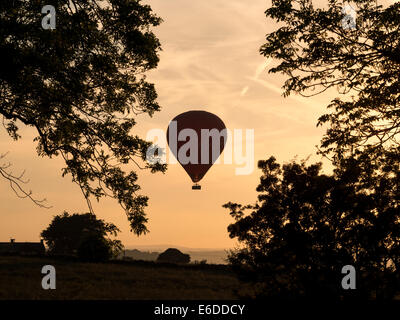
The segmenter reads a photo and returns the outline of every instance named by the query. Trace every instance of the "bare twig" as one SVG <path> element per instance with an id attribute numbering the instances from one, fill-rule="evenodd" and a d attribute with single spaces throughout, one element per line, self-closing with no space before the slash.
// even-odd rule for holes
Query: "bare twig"
<path id="1" fill-rule="evenodd" d="M 31 200 L 34 204 L 40 207 L 48 209 L 52 207 L 45 204 L 47 200 L 45 199 L 37 199 L 33 197 L 33 193 L 31 190 L 27 191 L 22 185 L 27 184 L 30 182 L 24 178 L 25 170 L 18 175 L 13 174 L 10 169 L 12 165 L 8 162 L 9 163 L 0 163 L 0 176 L 8 180 L 11 188 L 17 196 L 19 198 L 23 199 L 27 198 Z M 3 153 L 5 154 L 0 154 L 0 160 L 2 160 L 6 157 L 8 153 Z"/>

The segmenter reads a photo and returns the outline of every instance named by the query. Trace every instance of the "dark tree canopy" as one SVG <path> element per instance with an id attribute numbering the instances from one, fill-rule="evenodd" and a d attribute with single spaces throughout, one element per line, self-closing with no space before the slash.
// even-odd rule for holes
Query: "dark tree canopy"
<path id="1" fill-rule="evenodd" d="M 84 239 L 80 244 L 77 250 L 77 254 L 78 258 L 82 261 L 91 262 L 103 262 L 109 260 L 113 256 L 108 241 L 102 237 L 97 236 L 93 235 L 94 236 L 89 236 Z"/>
<path id="2" fill-rule="evenodd" d="M 255 205 L 242 205 L 230 202 L 224 205 L 236 221 L 228 227 L 230 237 L 239 239 L 240 248 L 231 252 L 229 260 L 245 279 L 254 282 L 259 296 L 332 298 L 361 297 L 384 299 L 391 299 L 400 293 L 400 210 L 399 123 L 400 84 L 399 80 L 400 58 L 399 40 L 400 2 L 385 8 L 376 1 L 362 0 L 351 1 L 357 14 L 356 29 L 343 28 L 343 1 L 329 0 L 324 9 L 315 7 L 311 0 L 273 0 L 271 7 L 266 10 L 266 16 L 277 22 L 278 28 L 267 35 L 266 42 L 260 49 L 263 55 L 274 59 L 277 64 L 268 72 L 285 74 L 287 78 L 283 87 L 285 97 L 293 93 L 310 97 L 335 87 L 340 95 L 329 104 L 332 113 L 321 116 L 318 124 L 328 124 L 328 130 L 322 141 L 321 154 L 333 156 L 333 174 L 321 174 L 321 163 L 311 164 L 293 162 L 280 166 L 273 157 L 258 163 L 263 172 L 257 190 L 260 194 Z M 357 270 L 357 290 L 344 292 L 341 287 L 341 267 L 352 264 Z"/>
<path id="3" fill-rule="evenodd" d="M 357 14 L 356 29 L 346 29 L 342 28 L 343 11 L 343 1 L 333 0 L 327 1 L 325 10 L 314 7 L 311 0 L 273 0 L 272 5 L 266 12 L 267 16 L 280 24 L 279 28 L 267 35 L 266 42 L 261 49 L 261 54 L 278 60 L 278 65 L 269 71 L 273 73 L 283 73 L 288 77 L 284 85 L 285 95 L 296 93 L 307 96 L 316 95 L 330 88 L 337 88 L 341 95 L 328 105 L 332 112 L 319 118 L 319 124 L 330 124 L 322 143 L 324 153 L 333 152 L 335 159 L 364 152 L 371 153 L 378 157 L 386 150 L 400 154 L 399 145 L 400 119 L 399 115 L 400 95 L 400 2 L 387 7 L 381 7 L 380 1 L 356 0 L 351 2 Z"/>
<path id="4" fill-rule="evenodd" d="M 146 167 L 153 171 L 166 170 L 161 164 L 150 165 L 143 163 L 146 151 L 150 144 L 131 132 L 140 113 L 152 116 L 160 108 L 156 101 L 157 95 L 153 84 L 146 81 L 145 72 L 157 66 L 160 43 L 150 28 L 160 23 L 161 19 L 154 15 L 150 7 L 139 0 L 110 0 L 106 1 L 86 0 L 37 1 L 19 0 L 0 0 L 0 113 L 3 117 L 3 123 L 10 136 L 16 140 L 20 137 L 18 128 L 22 126 L 33 127 L 36 131 L 37 152 L 40 156 L 64 158 L 66 166 L 63 170 L 63 175 L 70 174 L 74 182 L 78 184 L 87 200 L 91 212 L 90 197 L 97 199 L 106 196 L 114 197 L 126 211 L 133 232 L 140 234 L 147 232 L 144 209 L 147 205 L 148 197 L 138 194 L 140 187 L 137 182 L 137 174 L 130 165 Z M 40 22 L 44 16 L 41 12 L 42 6 L 53 3 L 56 10 L 56 30 L 44 30 Z"/>
<path id="5" fill-rule="evenodd" d="M 375 168 L 362 168 L 358 161 L 350 160 L 343 162 L 341 167 L 337 167 L 332 175 L 321 174 L 321 163 L 309 165 L 304 162 L 292 162 L 282 166 L 272 157 L 267 160 L 258 162 L 263 173 L 257 190 L 260 194 L 255 205 L 242 205 L 230 202 L 224 205 L 236 221 L 228 227 L 230 237 L 238 240 L 241 248 L 230 253 L 229 260 L 244 279 L 255 283 L 255 288 L 259 297 L 300 298 L 298 297 L 331 298 L 342 299 L 348 297 L 382 298 L 389 299 L 400 293 L 400 213 L 398 209 L 400 202 L 400 191 L 398 187 L 398 176 L 373 177 Z M 357 271 L 357 290 L 344 291 L 341 287 L 341 268 L 346 265 L 353 265 Z M 398 172 L 398 162 L 393 171 Z"/>
<path id="6" fill-rule="evenodd" d="M 94 214 L 90 213 L 82 214 L 75 214 L 69 215 L 66 211 L 63 214 L 55 216 L 50 224 L 46 229 L 42 231 L 41 236 L 45 241 L 50 253 L 58 255 L 77 255 L 88 260 L 103 260 L 106 251 L 108 257 L 116 256 L 122 249 L 122 243 L 118 240 L 113 240 L 108 237 L 112 236 L 116 237 L 119 230 L 115 225 L 96 218 Z"/>

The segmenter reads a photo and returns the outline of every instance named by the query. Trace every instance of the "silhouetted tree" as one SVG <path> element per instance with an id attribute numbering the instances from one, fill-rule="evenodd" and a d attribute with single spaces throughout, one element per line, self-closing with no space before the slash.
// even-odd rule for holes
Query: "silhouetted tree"
<path id="1" fill-rule="evenodd" d="M 90 235 L 83 239 L 79 246 L 77 250 L 77 255 L 81 261 L 95 262 L 101 262 L 109 260 L 112 256 L 109 244 L 105 238 L 93 235 Z"/>
<path id="2" fill-rule="evenodd" d="M 163 262 L 181 264 L 186 264 L 190 262 L 190 255 L 182 253 L 182 252 L 177 249 L 173 248 L 169 248 L 158 256 L 157 261 L 159 262 Z"/>
<path id="3" fill-rule="evenodd" d="M 285 97 L 294 92 L 306 96 L 313 96 L 335 87 L 341 95 L 330 103 L 329 108 L 334 112 L 321 116 L 319 124 L 329 123 L 328 130 L 322 142 L 323 152 L 327 154 L 332 152 L 335 160 L 350 156 L 358 156 L 362 153 L 369 154 L 369 158 L 385 158 L 388 151 L 390 157 L 394 155 L 399 159 L 400 153 L 399 145 L 400 117 L 399 109 L 400 99 L 400 79 L 398 75 L 400 70 L 400 2 L 384 7 L 380 6 L 380 1 L 360 0 L 351 2 L 356 14 L 356 29 L 344 28 L 342 23 L 344 3 L 338 0 L 329 1 L 324 8 L 316 8 L 311 0 L 288 1 L 274 1 L 266 11 L 267 17 L 279 22 L 280 27 L 275 31 L 268 34 L 266 38 L 267 42 L 261 47 L 261 54 L 277 60 L 278 64 L 268 71 L 275 73 L 282 73 L 288 76 L 283 88 Z"/>
<path id="4" fill-rule="evenodd" d="M 399 276 L 400 272 L 400 188 L 398 188 L 398 176 L 387 175 L 377 183 L 373 176 L 367 176 L 375 170 L 361 167 L 358 161 L 347 160 L 330 175 L 321 174 L 321 163 L 307 165 L 304 161 L 300 163 L 292 162 L 282 166 L 272 157 L 265 161 L 260 161 L 258 165 L 263 173 L 257 190 L 259 194 L 257 203 L 253 205 L 242 205 L 230 202 L 224 205 L 236 221 L 228 227 L 230 238 L 236 238 L 242 245 L 230 253 L 229 260 L 244 280 L 254 282 L 257 296 L 262 297 L 297 298 L 303 297 L 343 299 L 347 297 L 389 299 L 400 292 Z M 346 265 L 353 265 L 357 271 L 357 290 L 344 291 L 341 286 L 341 268 Z M 392 169 L 397 172 L 398 167 Z"/>
<path id="5" fill-rule="evenodd" d="M 46 3 L 42 1 L 6 0 L 0 2 L 0 112 L 3 117 L 3 124 L 10 136 L 16 140 L 20 137 L 18 128 L 22 126 L 32 127 L 36 133 L 37 151 L 39 155 L 49 157 L 58 156 L 64 159 L 66 166 L 63 170 L 63 176 L 70 173 L 74 182 L 78 184 L 87 200 L 89 209 L 93 213 L 90 201 L 91 196 L 97 199 L 107 196 L 115 198 L 125 210 L 133 232 L 140 234 L 147 232 L 144 209 L 147 205 L 148 198 L 137 193 L 139 189 L 136 172 L 124 164 L 133 164 L 151 169 L 152 172 L 165 170 L 165 166 L 160 164 L 139 164 L 144 159 L 150 143 L 131 133 L 136 121 L 135 116 L 143 113 L 151 116 L 160 109 L 156 101 L 157 95 L 153 84 L 147 82 L 144 73 L 157 66 L 160 42 L 150 29 L 162 20 L 153 14 L 150 6 L 142 4 L 140 0 L 115 0 L 101 1 L 95 0 L 53 1 L 56 11 L 56 29 L 47 31 L 40 26 L 44 15 L 40 12 Z"/>
<path id="6" fill-rule="evenodd" d="M 109 236 L 116 236 L 119 230 L 114 224 L 104 222 L 103 220 L 97 219 L 95 215 L 90 213 L 69 215 L 66 211 L 63 214 L 55 216 L 50 224 L 46 229 L 42 231 L 41 236 L 45 241 L 50 253 L 52 254 L 71 255 L 77 255 L 85 260 L 93 261 L 106 260 L 109 258 L 117 256 L 121 251 L 123 247 L 120 241 L 110 239 Z"/>
<path id="7" fill-rule="evenodd" d="M 320 117 L 318 125 L 329 124 L 328 129 L 322 141 L 320 153 L 331 158 L 334 169 L 333 175 L 326 176 L 314 172 L 320 165 L 307 166 L 294 163 L 281 168 L 273 159 L 259 163 L 264 173 L 258 190 L 262 193 L 256 206 L 242 206 L 230 203 L 226 205 L 237 220 L 230 228 L 230 234 L 246 244 L 247 248 L 232 255 L 231 261 L 235 263 L 243 262 L 267 276 L 261 283 L 272 282 L 278 293 L 279 281 L 287 282 L 284 275 L 275 277 L 269 271 L 278 269 L 287 274 L 290 266 L 294 267 L 296 276 L 290 278 L 301 287 L 291 287 L 283 289 L 287 294 L 301 295 L 310 292 L 329 292 L 334 296 L 343 294 L 336 292 L 337 282 L 327 291 L 328 287 L 300 277 L 299 269 L 311 269 L 316 277 L 321 267 L 324 279 L 334 278 L 341 263 L 354 264 L 365 277 L 359 284 L 364 288 L 356 291 L 362 295 L 390 298 L 398 288 L 399 254 L 399 194 L 400 170 L 399 165 L 400 147 L 398 141 L 400 84 L 398 74 L 400 67 L 399 34 L 400 3 L 383 8 L 377 1 L 360 0 L 352 2 L 357 17 L 355 29 L 343 27 L 344 5 L 342 1 L 332 0 L 323 8 L 316 8 L 310 0 L 272 1 L 271 7 L 266 10 L 266 15 L 279 23 L 278 29 L 268 34 L 261 51 L 264 56 L 275 59 L 276 64 L 269 72 L 282 73 L 288 77 L 284 85 L 284 97 L 294 93 L 309 97 L 336 87 L 340 96 L 333 100 L 328 107 L 333 111 Z M 294 248 L 310 255 L 302 265 L 298 260 L 292 261 Z M 282 259 L 273 254 L 288 245 L 288 253 L 282 252 Z M 300 218 L 301 224 L 286 218 L 290 215 Z M 246 217 L 243 212 L 246 208 L 254 212 Z M 303 181 L 301 185 L 305 191 L 295 187 L 298 181 Z M 308 290 L 311 283 L 315 284 L 318 290 Z M 260 288 L 267 295 L 273 294 L 271 290 Z M 257 227 L 258 219 L 267 223 Z M 322 184 L 316 189 L 319 180 L 327 180 Z M 316 251 L 319 245 L 326 253 Z M 316 221 L 314 217 L 327 217 Z M 284 261 L 289 267 L 282 268 Z M 277 269 L 279 258 L 282 263 Z M 314 167 L 313 174 L 308 170 Z"/>

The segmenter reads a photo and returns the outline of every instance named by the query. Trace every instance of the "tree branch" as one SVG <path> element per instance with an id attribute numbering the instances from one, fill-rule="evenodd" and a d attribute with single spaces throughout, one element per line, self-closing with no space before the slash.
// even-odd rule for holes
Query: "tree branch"
<path id="1" fill-rule="evenodd" d="M 48 209 L 52 207 L 45 204 L 47 200 L 45 199 L 37 199 L 33 197 L 33 193 L 31 190 L 27 191 L 23 186 L 24 184 L 28 184 L 29 180 L 24 180 L 25 170 L 18 175 L 14 175 L 9 169 L 12 167 L 11 163 L 2 163 L 0 166 L 0 175 L 7 180 L 8 180 L 11 188 L 17 196 L 19 198 L 25 199 L 26 198 L 30 199 L 34 204 L 42 208 Z M 6 157 L 8 153 L 0 154 L 0 160 L 2 160 Z"/>

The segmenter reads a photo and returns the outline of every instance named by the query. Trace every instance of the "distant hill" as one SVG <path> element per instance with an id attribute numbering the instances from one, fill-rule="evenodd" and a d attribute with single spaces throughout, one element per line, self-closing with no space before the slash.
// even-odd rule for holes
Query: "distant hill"
<path id="1" fill-rule="evenodd" d="M 191 261 L 194 262 L 195 260 L 199 261 L 203 260 L 207 260 L 207 263 L 214 264 L 226 264 L 228 263 L 224 260 L 227 258 L 227 254 L 225 250 L 216 250 L 212 251 L 184 251 L 184 253 L 188 253 L 191 257 Z"/>
<path id="2" fill-rule="evenodd" d="M 162 245 L 158 246 L 138 246 L 133 249 L 125 249 L 125 257 L 129 257 L 134 260 L 155 261 L 160 253 L 164 251 L 169 248 L 176 248 L 184 253 L 189 254 L 191 258 L 191 262 L 205 260 L 210 264 L 226 264 L 227 253 L 226 250 L 220 249 L 211 249 L 189 248 L 179 246 L 169 245 Z M 124 255 L 122 253 L 121 257 Z"/>
<path id="3" fill-rule="evenodd" d="M 127 245 L 126 248 L 129 249 L 137 249 L 141 251 L 157 251 L 162 252 L 169 248 L 176 248 L 181 251 L 211 251 L 223 251 L 227 249 L 225 248 L 196 248 L 183 246 L 172 244 L 160 244 L 156 245 Z"/>
<path id="4" fill-rule="evenodd" d="M 133 259 L 134 260 L 155 261 L 160 253 L 158 252 L 142 251 L 135 249 L 131 250 L 127 249 L 128 250 L 124 250 L 124 252 L 121 256 L 129 257 Z"/>

